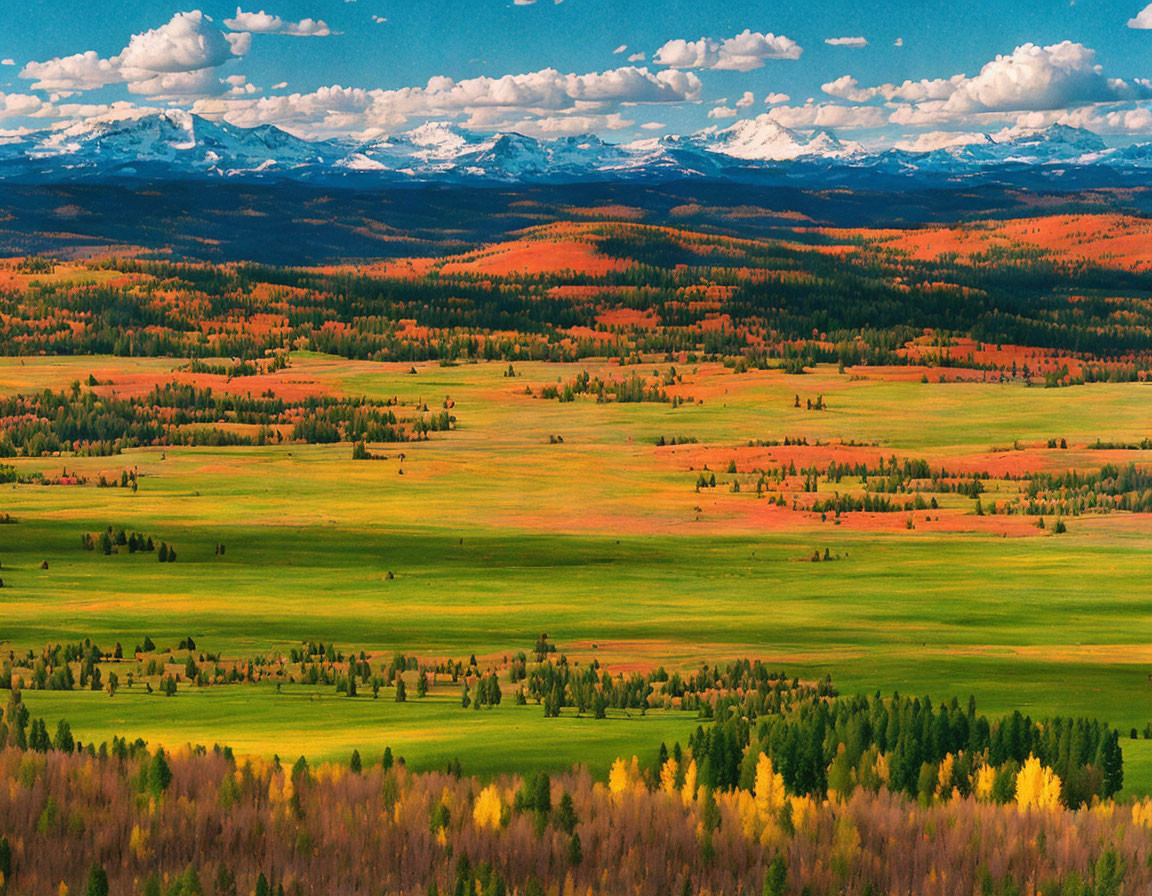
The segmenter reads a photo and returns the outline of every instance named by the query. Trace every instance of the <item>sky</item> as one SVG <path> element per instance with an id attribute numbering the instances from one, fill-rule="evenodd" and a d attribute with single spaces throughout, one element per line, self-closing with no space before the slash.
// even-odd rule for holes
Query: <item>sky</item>
<path id="1" fill-rule="evenodd" d="M 1152 5 L 1136 0 L 896 0 L 869 3 L 828 0 L 263 0 L 253 3 L 165 0 L 0 0 L 0 135 L 72 126 L 79 120 L 124 118 L 171 106 L 243 126 L 274 124 L 300 136 L 370 138 L 409 130 L 429 121 L 445 121 L 478 131 L 511 130 L 544 138 L 593 132 L 612 142 L 627 142 L 759 119 L 803 132 L 824 128 L 867 145 L 930 148 L 973 139 L 973 135 L 1065 124 L 1088 128 L 1119 143 L 1152 138 Z"/>

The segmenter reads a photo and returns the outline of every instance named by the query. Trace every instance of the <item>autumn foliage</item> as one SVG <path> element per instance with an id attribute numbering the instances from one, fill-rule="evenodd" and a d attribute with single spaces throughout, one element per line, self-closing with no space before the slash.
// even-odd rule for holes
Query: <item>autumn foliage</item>
<path id="1" fill-rule="evenodd" d="M 1019 773 L 1017 803 L 997 804 L 955 794 L 926 804 L 892 792 L 858 790 L 845 799 L 789 795 L 765 754 L 756 758 L 754 788 L 716 791 L 696 786 L 694 773 L 678 774 L 674 757 L 660 770 L 643 770 L 635 758 L 617 762 L 606 785 L 582 770 L 525 780 L 512 775 L 488 783 L 444 773 L 411 774 L 403 767 L 285 766 L 257 759 L 234 761 L 226 751 L 182 750 L 167 754 L 139 749 L 117 756 L 0 750 L 0 858 L 7 858 L 7 893 L 83 892 L 93 868 L 107 875 L 111 893 L 292 893 L 405 894 L 729 894 L 762 892 L 960 894 L 1038 892 L 1092 893 L 1148 891 L 1152 872 L 1144 859 L 1152 845 L 1152 802 L 1123 806 L 1107 801 L 1074 812 L 1059 806 L 1053 773 L 1031 758 Z"/>

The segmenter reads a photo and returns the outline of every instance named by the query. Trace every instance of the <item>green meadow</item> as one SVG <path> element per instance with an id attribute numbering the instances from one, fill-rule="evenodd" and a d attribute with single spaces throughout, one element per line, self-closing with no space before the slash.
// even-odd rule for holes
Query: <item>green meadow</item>
<path id="1" fill-rule="evenodd" d="M 458 427 L 419 443 L 375 446 L 379 460 L 353 462 L 349 445 L 139 449 L 114 457 L 8 458 L 21 473 L 75 471 L 94 479 L 136 468 L 140 489 L 23 485 L 0 487 L 0 510 L 19 522 L 0 527 L 0 642 L 17 651 L 88 637 L 106 649 L 119 640 L 128 652 L 147 635 L 163 648 L 191 635 L 200 649 L 235 657 L 262 655 L 315 639 L 386 660 L 399 651 L 429 660 L 527 652 L 542 630 L 571 659 L 623 670 L 661 665 L 683 670 L 742 656 L 756 657 L 803 679 L 831 675 L 839 690 L 976 697 L 982 712 L 1093 715 L 1122 728 L 1131 793 L 1152 791 L 1152 742 L 1127 740 L 1127 729 L 1152 721 L 1152 526 L 1147 518 L 1118 514 L 1070 519 L 1066 535 L 967 526 L 972 500 L 942 495 L 941 512 L 956 525 L 876 528 L 794 515 L 766 517 L 753 489 L 694 491 L 697 472 L 704 462 L 726 484 L 729 457 L 745 477 L 761 457 L 749 441 L 839 439 L 947 465 L 1017 448 L 1022 459 L 1058 469 L 1151 459 L 1152 451 L 1091 451 L 1094 441 L 1137 441 L 1152 434 L 1148 385 L 1100 385 L 1048 390 L 1015 384 L 891 382 L 822 370 L 805 376 L 685 365 L 683 392 L 702 402 L 684 405 L 544 401 L 524 394 L 525 387 L 566 380 L 588 365 L 517 365 L 513 380 L 502 363 L 448 367 L 369 364 L 298 354 L 280 382 L 321 384 L 326 391 L 452 404 Z M 396 705 L 389 689 L 353 700 L 301 685 L 183 686 L 174 698 L 145 694 L 139 684 L 118 692 L 24 692 L 33 714 L 68 719 L 80 740 L 98 742 L 117 734 L 166 743 L 227 743 L 239 752 L 344 759 L 354 748 L 375 757 L 388 745 L 418 767 L 437 767 L 454 758 L 476 773 L 585 764 L 602 771 L 617 754 L 652 756 L 660 742 L 685 741 L 698 722 L 692 714 L 659 710 L 629 717 L 544 719 L 540 707 L 503 704 L 494 710 L 464 710 L 457 691 L 439 686 L 426 698 Z M 176 363 L 160 359 L 32 359 L 0 361 L 0 393 L 64 387 L 98 369 L 100 378 L 167 376 Z M 110 526 L 142 532 L 175 546 L 178 562 L 160 565 L 153 554 L 109 555 L 83 550 L 80 535 Z M 826 413 L 793 409 L 793 397 L 818 394 L 830 405 Z M 696 438 L 692 446 L 656 448 L 660 435 Z M 1043 446 L 1052 437 L 1067 438 L 1069 450 L 1048 454 Z M 825 548 L 839 561 L 800 562 Z M 1016 486 L 992 481 L 991 493 Z"/>

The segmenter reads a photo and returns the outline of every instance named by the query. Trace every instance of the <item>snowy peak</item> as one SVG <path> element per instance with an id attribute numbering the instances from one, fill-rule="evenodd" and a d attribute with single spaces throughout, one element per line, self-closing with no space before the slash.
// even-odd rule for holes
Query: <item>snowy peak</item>
<path id="1" fill-rule="evenodd" d="M 744 160 L 783 161 L 806 157 L 841 158 L 863 151 L 858 144 L 844 144 L 831 131 L 821 130 L 807 137 L 781 125 L 766 113 L 755 118 L 742 120 L 723 130 L 709 129 L 697 135 L 707 150 Z"/>
<path id="2" fill-rule="evenodd" d="M 882 177 L 971 179 L 1017 172 L 1011 176 L 1063 176 L 1073 168 L 1081 179 L 1148 178 L 1152 170 L 1152 143 L 1113 149 L 1091 131 L 1056 124 L 1043 130 L 1008 130 L 995 134 L 930 134 L 894 150 L 870 151 L 827 130 L 803 132 L 785 127 L 766 114 L 683 136 L 666 136 L 613 145 L 590 133 L 544 139 L 517 133 L 477 133 L 449 123 L 429 122 L 402 133 L 363 141 L 302 139 L 269 124 L 248 129 L 174 110 L 120 117 L 92 119 L 40 132 L 21 132 L 0 140 L 0 179 L 45 182 L 114 178 L 161 179 L 211 177 L 294 180 L 351 184 L 452 182 L 551 183 L 634 180 L 715 179 L 762 182 L 771 178 L 835 180 L 840 183 L 868 183 Z"/>
<path id="3" fill-rule="evenodd" d="M 25 154 L 29 160 L 57 163 L 73 171 L 115 171 L 161 165 L 167 166 L 174 172 L 180 171 L 223 174 L 280 167 L 290 168 L 320 162 L 333 155 L 328 143 L 304 141 L 270 125 L 248 129 L 208 120 L 180 110 L 167 110 L 159 113 L 116 119 L 96 119 L 79 122 L 64 128 L 30 136 L 25 145 Z"/>

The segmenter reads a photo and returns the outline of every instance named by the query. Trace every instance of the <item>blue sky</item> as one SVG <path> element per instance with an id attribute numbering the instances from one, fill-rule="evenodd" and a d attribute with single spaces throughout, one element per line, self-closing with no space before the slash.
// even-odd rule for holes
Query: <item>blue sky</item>
<path id="1" fill-rule="evenodd" d="M 147 108 L 175 106 L 243 125 L 273 123 L 305 136 L 383 134 L 441 119 L 481 130 L 514 129 L 547 137 L 592 130 L 615 142 L 685 132 L 762 116 L 800 131 L 826 126 L 862 143 L 930 146 L 978 133 L 1067 122 L 1122 139 L 1152 138 L 1152 9 L 1140 0 L 888 2 L 705 0 L 278 0 L 180 5 L 164 0 L 0 0 L 0 132 L 66 126 L 79 118 L 132 116 Z"/>

